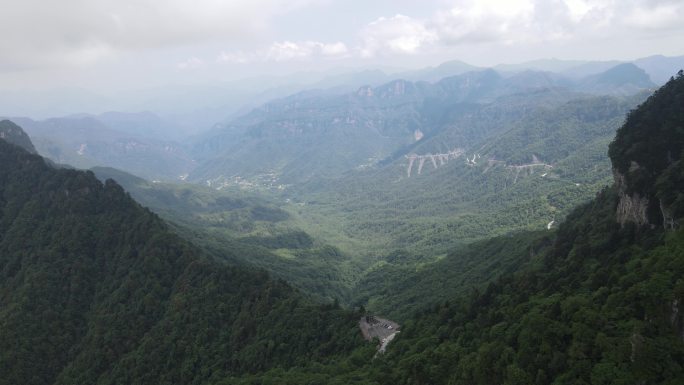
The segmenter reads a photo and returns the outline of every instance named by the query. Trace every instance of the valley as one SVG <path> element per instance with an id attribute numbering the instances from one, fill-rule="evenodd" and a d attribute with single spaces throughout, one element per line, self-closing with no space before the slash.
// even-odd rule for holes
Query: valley
<path id="1" fill-rule="evenodd" d="M 183 237 L 206 246 L 207 252 L 222 260 L 263 268 L 319 300 L 338 300 L 347 306 L 363 304 L 373 311 L 387 309 L 382 300 L 384 294 L 359 294 L 370 277 L 385 283 L 397 271 L 430 269 L 455 250 L 483 239 L 526 231 L 548 230 L 578 205 L 594 196 L 612 178 L 605 148 L 627 112 L 649 94 L 644 90 L 625 96 L 581 94 L 550 82 L 547 74 L 530 72 L 506 76 L 490 70 L 465 73 L 431 83 L 398 80 L 346 94 L 304 93 L 268 102 L 178 149 L 192 162 L 181 165 L 159 159 L 168 171 L 138 173 L 138 169 L 124 163 L 108 163 L 132 174 L 98 166 L 93 170 L 100 179 L 114 178 L 137 200 L 176 225 L 175 231 Z M 127 132 L 126 122 L 147 122 L 152 116 L 108 115 L 86 119 Z M 24 121 L 36 136 L 49 132 L 45 123 Z M 76 151 L 81 157 L 100 141 L 93 132 L 90 146 L 81 142 Z M 130 174 L 155 175 L 147 181 Z M 108 134 L 114 141 L 126 135 Z"/>
<path id="2" fill-rule="evenodd" d="M 0 384 L 144 383 L 233 384 L 536 384 L 612 383 L 675 384 L 684 362 L 684 318 L 677 309 L 684 293 L 682 162 L 682 116 L 684 77 L 681 71 L 658 90 L 644 70 L 628 62 L 575 76 L 529 69 L 512 72 L 451 64 L 436 69 L 404 73 L 406 80 L 377 76 L 378 84 L 305 91 L 270 99 L 190 137 L 165 137 L 165 131 L 180 133 L 178 125 L 152 113 L 107 113 L 36 120 L 23 117 L 0 121 L 0 349 Z M 439 78 L 451 66 L 459 73 Z"/>

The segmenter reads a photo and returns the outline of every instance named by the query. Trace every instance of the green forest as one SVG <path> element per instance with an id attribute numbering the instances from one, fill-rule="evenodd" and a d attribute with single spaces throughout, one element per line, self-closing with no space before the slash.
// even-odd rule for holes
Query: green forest
<path id="1" fill-rule="evenodd" d="M 450 257 L 445 262 L 464 264 L 463 256 L 491 247 L 490 256 L 497 260 L 497 242 L 511 253 L 498 253 L 517 259 L 513 271 L 506 271 L 503 258 L 498 266 L 505 270 L 482 290 L 472 289 L 468 294 L 451 296 L 414 313 L 406 323 L 392 350 L 362 368 L 339 377 L 333 367 L 316 367 L 304 370 L 272 371 L 244 382 L 254 384 L 296 384 L 314 379 L 320 383 L 344 383 L 379 384 L 679 384 L 684 376 L 684 319 L 680 307 L 684 292 L 684 229 L 664 230 L 662 218 L 644 226 L 633 224 L 622 226 L 617 222 L 615 209 L 621 196 L 615 186 L 603 190 L 593 201 L 575 209 L 554 235 L 524 234 L 471 246 L 475 249 Z M 679 143 L 684 137 L 681 109 L 684 92 L 684 77 L 681 72 L 630 115 L 611 146 L 611 161 L 618 167 L 622 155 L 638 144 L 633 142 L 644 128 L 643 116 L 651 116 L 648 139 L 656 143 Z M 673 146 L 671 152 L 661 152 L 657 146 L 649 146 L 653 154 L 639 152 L 640 158 L 652 160 L 645 170 L 658 181 L 657 186 L 676 186 L 681 179 L 681 146 Z M 429 290 L 440 291 L 446 279 L 436 271 L 427 274 L 427 284 L 406 285 L 405 293 L 420 288 L 413 299 L 430 297 Z M 670 193 L 668 202 L 676 208 L 682 190 L 680 185 Z M 458 270 L 444 266 L 439 271 L 450 271 L 453 279 L 461 278 Z M 674 220 L 678 224 L 683 215 L 675 209 Z M 675 111 L 671 114 L 651 114 L 655 111 Z M 515 247 L 515 238 L 526 246 Z M 477 273 L 478 268 L 465 270 Z"/>
<path id="2" fill-rule="evenodd" d="M 333 304 L 320 305 L 311 302 L 281 280 L 274 279 L 262 270 L 232 266 L 215 261 L 193 245 L 175 235 L 163 221 L 131 199 L 118 184 L 110 180 L 103 184 L 90 172 L 53 168 L 40 157 L 0 140 L 0 194 L 2 206 L 0 213 L 0 359 L 3 384 L 128 384 L 169 383 L 203 384 L 239 374 L 256 372 L 278 366 L 294 366 L 310 362 L 325 362 L 363 346 L 355 322 L 360 315 Z"/>
<path id="3" fill-rule="evenodd" d="M 109 169 L 83 171 L 58 166 L 38 156 L 19 127 L 7 121 L 0 123 L 0 314 L 0 384 L 195 384 L 200 385 L 364 384 L 368 385 L 487 384 L 680 384 L 684 375 L 684 214 L 684 73 L 680 73 L 623 118 L 631 102 L 598 99 L 581 108 L 571 101 L 538 113 L 538 125 L 570 138 L 577 111 L 590 109 L 575 140 L 586 143 L 587 155 L 608 147 L 610 161 L 581 182 L 595 188 L 577 191 L 559 186 L 585 164 L 558 145 L 554 154 L 544 154 L 538 148 L 552 146 L 554 135 L 513 125 L 507 135 L 529 139 L 518 144 L 505 136 L 482 149 L 523 163 L 529 151 L 567 164 L 552 180 L 529 176 L 514 184 L 503 167 L 482 178 L 483 170 L 475 167 L 437 169 L 434 173 L 455 173 L 491 193 L 504 186 L 520 205 L 505 208 L 494 194 L 481 193 L 473 201 L 448 201 L 448 205 L 483 206 L 481 217 L 468 212 L 439 228 L 427 222 L 416 240 L 388 244 L 384 254 L 363 263 L 352 246 L 340 249 L 319 238 L 315 226 L 301 219 L 307 214 L 287 209 L 273 201 L 209 189 L 155 184 Z M 402 237 L 413 223 L 389 222 L 393 212 L 381 203 L 398 204 L 379 194 L 374 201 L 351 196 L 340 204 L 344 213 L 356 209 L 366 213 L 351 232 L 398 231 Z M 376 313 L 393 317 L 403 325 L 385 353 L 377 353 L 378 340 L 364 341 L 358 326 L 361 317 Z M 533 213 L 546 202 L 566 218 L 550 231 L 518 222 L 527 215 L 542 223 L 548 218 Z M 344 217 L 327 216 L 326 195 L 343 196 L 357 187 L 348 185 L 333 192 L 325 185 L 316 215 L 344 228 Z M 615 183 L 596 192 L 609 170 L 615 172 Z M 448 208 L 435 205 L 427 213 L 448 217 Z M 555 113 L 566 114 L 559 127 L 549 127 Z M 621 221 L 619 216 L 639 217 L 643 205 L 644 222 Z M 506 144 L 526 148 L 504 155 Z M 156 207 L 168 222 L 145 206 Z M 139 204 L 131 195 L 148 199 Z"/>

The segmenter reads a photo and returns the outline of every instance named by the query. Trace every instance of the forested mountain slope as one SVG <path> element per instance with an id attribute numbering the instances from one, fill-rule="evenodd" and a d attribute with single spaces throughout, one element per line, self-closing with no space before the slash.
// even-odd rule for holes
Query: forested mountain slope
<path id="1" fill-rule="evenodd" d="M 96 173 L 119 180 L 140 202 L 166 217 L 185 226 L 183 234 L 224 255 L 233 255 L 228 250 L 246 246 L 248 251 L 235 256 L 240 260 L 265 268 L 305 291 L 324 298 L 337 298 L 344 303 L 365 304 L 370 310 L 404 318 L 420 305 L 413 300 L 421 297 L 417 290 L 404 297 L 402 287 L 426 283 L 426 293 L 432 289 L 429 274 L 413 282 L 411 273 L 442 257 L 460 252 L 465 244 L 499 235 L 505 245 L 505 235 L 523 230 L 544 230 L 555 227 L 576 206 L 590 199 L 608 182 L 611 174 L 606 148 L 628 111 L 645 98 L 646 92 L 625 98 L 608 96 L 581 96 L 552 89 L 540 90 L 501 97 L 490 103 L 465 105 L 465 110 L 449 104 L 432 106 L 434 111 L 445 111 L 446 115 L 430 114 L 434 129 L 418 142 L 386 159 L 387 165 L 353 172 L 332 180 L 318 178 L 274 194 L 273 204 L 264 209 L 274 215 L 274 220 L 253 217 L 253 209 L 261 210 L 254 199 L 235 199 L 235 189 L 149 183 L 122 173 L 100 168 Z M 517 257 L 501 255 L 504 265 L 496 267 L 485 262 L 480 249 L 459 256 L 480 270 L 469 280 L 446 283 L 439 292 L 448 296 L 477 282 L 486 283 L 517 262 Z M 451 141 L 471 143 L 466 152 L 446 163 L 429 157 L 447 150 L 441 144 Z M 407 170 L 410 161 L 405 153 L 423 157 L 414 161 L 410 176 Z M 436 267 L 425 270 L 440 273 L 445 269 Z M 457 84 L 458 79 L 451 79 L 444 84 Z"/>
<path id="2" fill-rule="evenodd" d="M 193 242 L 217 258 L 236 264 L 263 268 L 320 301 L 331 302 L 336 299 L 345 303 L 350 301 L 350 291 L 361 272 L 361 262 L 319 239 L 315 239 L 302 229 L 298 220 L 290 213 L 282 209 L 273 201 L 257 195 L 229 189 L 216 190 L 209 187 L 190 184 L 153 183 L 115 169 L 98 167 L 91 169 L 100 180 L 112 179 L 124 187 L 127 192 L 142 205 L 149 208 L 174 225 L 174 229 L 180 236 Z"/>
<path id="3" fill-rule="evenodd" d="M 0 139 L 0 384 L 300 384 L 304 383 L 345 384 L 679 384 L 684 376 L 684 316 L 680 310 L 684 295 L 683 170 L 682 166 L 684 74 L 680 73 L 629 115 L 609 149 L 616 183 L 571 213 L 555 234 L 520 241 L 512 261 L 504 261 L 503 274 L 483 290 L 443 298 L 424 295 L 422 302 L 441 301 L 412 316 L 385 354 L 372 359 L 374 347 L 362 343 L 355 323 L 360 315 L 331 306 L 312 305 L 283 282 L 271 280 L 264 272 L 225 265 L 204 256 L 196 247 L 171 233 L 165 223 L 135 202 L 112 180 L 102 184 L 89 172 L 53 169 L 41 158 Z M 484 243 L 472 246 L 471 253 L 507 256 Z M 453 261 L 445 261 L 443 269 L 453 268 Z"/>
<path id="4" fill-rule="evenodd" d="M 611 160 L 615 171 L 615 184 L 604 190 L 592 201 L 574 210 L 547 243 L 537 247 L 530 243 L 528 258 L 517 270 L 503 275 L 483 290 L 453 297 L 414 316 L 412 321 L 407 322 L 386 355 L 345 377 L 348 383 L 371 384 L 650 384 L 679 384 L 684 376 L 684 315 L 681 310 L 684 293 L 684 228 L 679 226 L 684 217 L 680 204 L 684 190 L 682 162 L 684 73 L 677 76 L 631 113 L 610 147 Z M 285 372 L 272 371 L 242 382 L 252 384 L 262 383 L 297 384 L 307 378 L 335 377 L 334 368 Z M 660 205 L 663 210 L 651 210 Z"/>
<path id="5" fill-rule="evenodd" d="M 679 204 L 684 190 L 681 183 L 684 173 L 681 167 L 684 135 L 684 77 L 681 73 L 629 115 L 610 147 L 611 160 L 615 169 L 615 186 L 605 190 L 592 202 L 576 210 L 560 228 L 551 247 L 529 256 L 542 264 L 539 268 L 504 276 L 481 293 L 457 302 L 446 303 L 416 318 L 404 331 L 389 362 L 404 367 L 390 383 L 456 383 L 485 384 L 495 383 L 530 384 L 624 383 L 677 384 L 684 374 L 684 318 L 679 308 L 684 296 L 684 231 L 679 225 L 684 215 Z M 637 202 L 643 206 L 630 206 L 628 202 Z M 648 210 L 655 205 L 663 210 Z"/>
<path id="6" fill-rule="evenodd" d="M 509 109 L 486 116 L 489 122 L 500 117 L 514 119 L 532 106 L 554 106 L 581 97 L 583 93 L 628 95 L 654 86 L 644 71 L 631 64 L 624 64 L 593 77 L 575 81 L 548 72 L 528 71 L 505 76 L 491 69 L 470 72 L 444 78 L 434 83 L 398 79 L 376 87 L 365 86 L 352 93 L 342 95 L 308 92 L 273 101 L 213 130 L 194 143 L 192 156 L 199 161 L 198 168 L 191 173 L 190 180 L 212 183 L 216 186 L 234 184 L 246 179 L 263 183 L 266 178 L 280 184 L 295 184 L 323 177 L 336 177 L 349 170 L 374 166 L 393 156 L 408 154 L 412 148 L 438 136 L 443 149 L 465 148 L 499 132 L 496 125 L 479 124 L 477 120 L 468 118 L 481 112 L 482 107 L 508 96 Z"/>
<path id="7" fill-rule="evenodd" d="M 474 132 L 469 137 L 485 136 L 460 149 L 449 149 L 444 146 L 458 130 L 446 128 L 423 140 L 411 148 L 400 153 L 384 167 L 354 172 L 334 180 L 319 180 L 286 189 L 282 195 L 303 205 L 292 208 L 310 223 L 321 223 L 352 239 L 365 241 L 367 249 L 378 255 L 388 255 L 397 250 L 405 250 L 412 254 L 429 258 L 446 253 L 459 244 L 524 230 L 541 230 L 558 224 L 574 207 L 589 200 L 604 186 L 610 182 L 611 167 L 605 150 L 628 111 L 648 96 L 643 92 L 626 99 L 607 96 L 583 97 L 562 102 L 523 101 L 519 99 L 553 99 L 555 91 L 540 91 L 537 95 L 515 96 L 500 99 L 490 104 L 476 107 L 469 113 L 452 112 L 454 125 Z M 482 132 L 499 132 L 489 136 Z M 315 227 L 310 232 L 317 236 Z"/>
<path id="8" fill-rule="evenodd" d="M 18 126 L 14 122 L 7 120 L 2 120 L 0 123 L 0 139 L 4 140 L 9 143 L 16 145 L 22 148 L 31 153 L 35 154 L 37 153 L 30 139 L 26 133 Z"/>
<path id="9" fill-rule="evenodd" d="M 615 174 L 615 184 L 601 193 L 594 201 L 575 210 L 561 226 L 551 248 L 529 257 L 542 262 L 541 267 L 503 276 L 481 293 L 460 301 L 443 304 L 420 316 L 403 332 L 388 363 L 401 367 L 387 383 L 541 384 L 616 383 L 678 384 L 684 376 L 684 317 L 680 310 L 684 294 L 684 228 L 679 227 L 684 215 L 681 209 L 684 171 L 681 166 L 684 135 L 684 74 L 680 71 L 676 79 L 671 80 L 638 108 L 631 112 L 610 146 L 610 155 Z"/>
<path id="10" fill-rule="evenodd" d="M 229 266 L 206 257 L 194 246 L 170 232 L 165 223 L 135 202 L 113 181 L 99 182 L 91 172 L 51 168 L 43 159 L 0 139 L 0 384 L 208 384 L 231 376 L 256 372 L 276 366 L 292 366 L 325 360 L 345 353 L 363 344 L 355 324 L 358 315 L 333 306 L 313 305 L 282 281 L 272 280 L 264 271 Z"/>

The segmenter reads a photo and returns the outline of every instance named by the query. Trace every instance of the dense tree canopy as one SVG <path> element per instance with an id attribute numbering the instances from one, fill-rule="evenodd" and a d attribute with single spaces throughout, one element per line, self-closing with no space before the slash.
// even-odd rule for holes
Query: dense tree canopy
<path id="1" fill-rule="evenodd" d="M 170 231 L 167 224 L 131 199 L 115 181 L 101 183 L 89 172 L 53 168 L 41 158 L 0 139 L 0 384 L 383 384 L 663 384 L 678 385 L 684 377 L 684 230 L 617 222 L 616 209 L 621 193 L 616 186 L 604 189 L 594 200 L 575 209 L 554 234 L 514 234 L 455 250 L 440 263 L 422 271 L 397 270 L 398 307 L 412 311 L 387 353 L 374 356 L 375 346 L 363 343 L 356 325 L 361 313 L 311 302 L 282 281 L 273 279 L 263 271 L 219 262 Z M 614 168 L 625 174 L 631 192 L 659 199 L 671 212 L 682 213 L 682 93 L 684 78 L 681 73 L 631 114 L 610 148 Z M 281 238 L 248 239 L 241 247 L 265 245 L 310 248 L 312 240 L 300 232 Z M 272 220 L 283 213 L 268 208 L 251 214 Z M 394 267 L 400 266 L 411 256 L 392 252 Z M 420 297 L 426 307 L 405 306 Z M 490 281 L 485 287 L 474 281 Z M 430 294 L 443 289 L 444 295 Z"/>
<path id="2" fill-rule="evenodd" d="M 112 180 L 102 184 L 89 172 L 51 168 L 40 158 L 0 139 L 0 384 L 46 384 L 173 383 L 202 384 L 232 375 L 254 372 L 281 365 L 286 367 L 329 359 L 359 346 L 362 340 L 355 326 L 357 315 L 334 306 L 312 304 L 283 282 L 271 279 L 264 271 L 228 266 L 205 257 L 197 248 L 172 233 L 158 217 L 137 204 Z"/>

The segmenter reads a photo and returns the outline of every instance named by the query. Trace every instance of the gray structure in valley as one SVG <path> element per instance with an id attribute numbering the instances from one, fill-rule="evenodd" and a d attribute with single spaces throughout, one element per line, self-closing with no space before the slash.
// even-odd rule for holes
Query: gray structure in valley
<path id="1" fill-rule="evenodd" d="M 387 346 L 400 330 L 400 325 L 390 320 L 381 318 L 371 315 L 366 315 L 360 319 L 359 326 L 363 336 L 367 341 L 371 341 L 376 338 L 381 342 L 378 348 L 378 353 L 384 353 Z"/>

